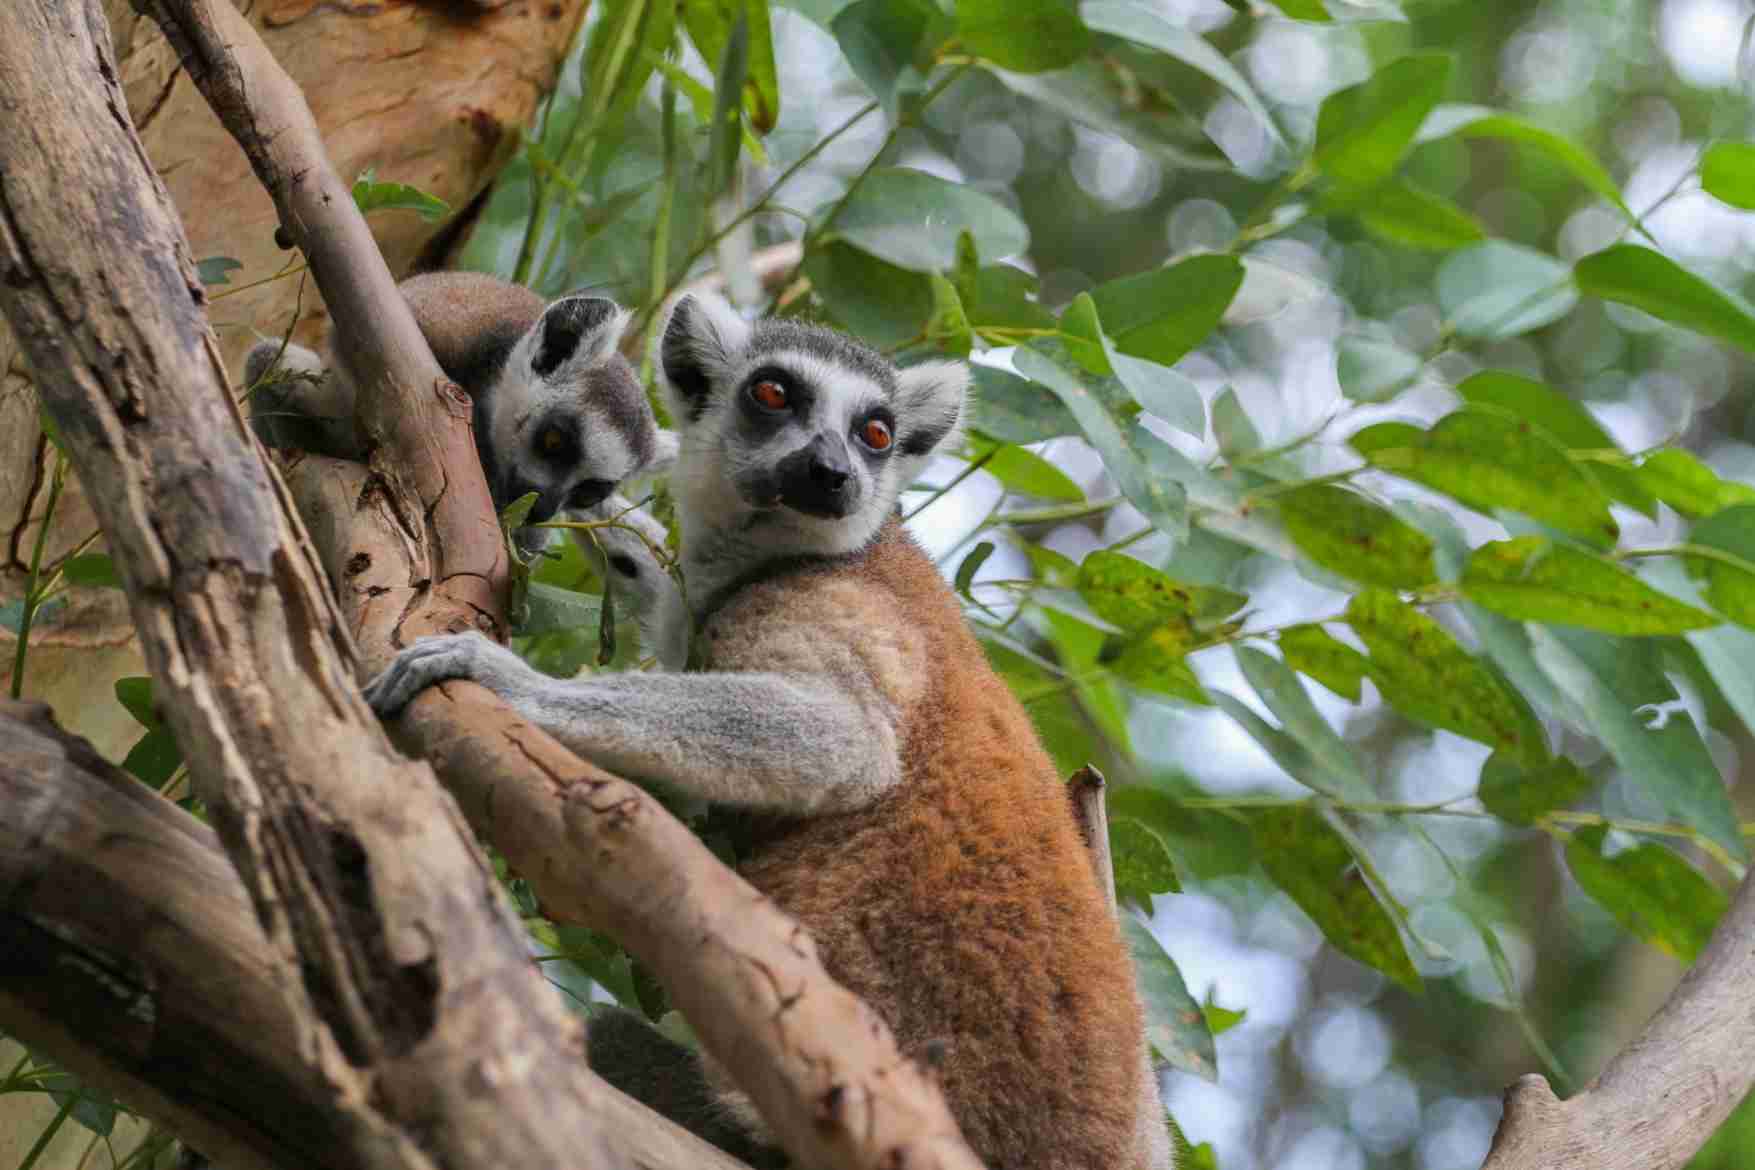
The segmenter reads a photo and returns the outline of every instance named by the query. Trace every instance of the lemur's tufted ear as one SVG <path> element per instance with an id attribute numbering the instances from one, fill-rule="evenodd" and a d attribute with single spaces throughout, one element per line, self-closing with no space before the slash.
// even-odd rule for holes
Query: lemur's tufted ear
<path id="1" fill-rule="evenodd" d="M 699 418 L 709 398 L 714 383 L 725 378 L 748 345 L 751 329 L 730 304 L 715 296 L 690 294 L 677 299 L 661 334 L 659 362 L 665 384 L 670 391 L 676 413 L 692 421 Z"/>
<path id="2" fill-rule="evenodd" d="M 575 295 L 562 298 L 549 305 L 532 329 L 531 364 L 533 372 L 542 378 L 552 378 L 564 365 L 593 362 L 614 346 L 629 315 L 612 301 L 595 296 Z"/>
<path id="3" fill-rule="evenodd" d="M 967 364 L 955 361 L 929 361 L 900 370 L 896 407 L 900 452 L 907 456 L 925 456 L 941 446 L 956 433 L 963 416 L 970 375 Z"/>

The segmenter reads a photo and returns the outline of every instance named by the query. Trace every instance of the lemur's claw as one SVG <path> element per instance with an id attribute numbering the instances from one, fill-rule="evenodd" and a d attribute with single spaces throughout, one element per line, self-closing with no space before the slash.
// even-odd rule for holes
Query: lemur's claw
<path id="1" fill-rule="evenodd" d="M 389 666 L 364 688 L 365 699 L 382 719 L 396 714 L 424 689 L 436 683 L 457 678 L 481 678 L 487 651 L 499 649 L 481 635 L 472 633 L 423 638 L 399 653 Z"/>

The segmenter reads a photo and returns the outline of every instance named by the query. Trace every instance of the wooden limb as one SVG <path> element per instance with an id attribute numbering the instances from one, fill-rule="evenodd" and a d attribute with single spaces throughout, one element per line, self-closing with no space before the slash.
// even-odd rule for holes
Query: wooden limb
<path id="1" fill-rule="evenodd" d="M 89 744 L 57 728 L 45 706 L 0 701 L 0 806 L 10 811 L 0 822 L 0 1012 L 10 1033 L 57 1056 L 76 1072 L 171 1126 L 227 1170 L 365 1166 L 353 1151 L 376 1137 L 329 1107 L 330 1090 L 301 1057 L 299 1021 L 285 1009 L 275 985 L 276 966 L 244 888 L 210 829 L 97 756 Z M 650 1170 L 740 1170 L 737 1162 L 607 1087 L 597 1101 L 599 1119 L 634 1165 Z"/>
<path id="2" fill-rule="evenodd" d="M 1755 1085 L 1755 886 L 1745 879 L 1704 951 L 1638 1037 L 1617 1054 L 1592 1085 L 1561 1102 L 1540 1075 L 1525 1075 L 1506 1091 L 1504 1112 L 1483 1170 L 1672 1170 L 1685 1164 Z"/>
<path id="3" fill-rule="evenodd" d="M 399 741 L 434 763 L 475 822 L 552 906 L 607 928 L 657 973 L 706 1046 L 737 1078 L 797 1162 L 823 1168 L 977 1166 L 934 1084 L 900 1055 L 886 1025 L 827 976 L 804 933 L 716 860 L 699 841 L 641 790 L 584 764 L 479 686 L 458 681 L 428 690 L 395 721 Z M 225 0 L 134 0 L 164 25 L 186 68 L 248 154 L 294 240 L 304 249 L 358 383 L 361 428 L 382 445 L 371 460 L 372 476 L 352 499 L 352 521 L 312 520 L 319 536 L 348 532 L 347 548 L 327 550 L 324 562 L 343 568 L 337 583 L 368 674 L 418 634 L 473 626 L 503 636 L 504 547 L 455 388 L 441 378 L 343 186 L 331 171 L 301 96 Z M 302 499 L 338 497 L 297 488 Z"/>
<path id="4" fill-rule="evenodd" d="M 203 311 L 205 297 L 166 193 L 147 165 L 120 91 L 102 9 L 97 0 L 10 0 L 0 11 L 0 301 L 110 544 L 160 702 L 260 921 L 269 976 L 306 1077 L 323 1088 L 332 1132 L 347 1138 L 325 1161 L 382 1167 L 629 1165 L 597 1121 L 607 1088 L 579 1065 L 579 1026 L 530 968 L 521 927 L 455 809 L 426 766 L 397 757 L 355 685 L 355 662 L 338 612 L 279 481 L 270 475 L 236 406 Z"/>

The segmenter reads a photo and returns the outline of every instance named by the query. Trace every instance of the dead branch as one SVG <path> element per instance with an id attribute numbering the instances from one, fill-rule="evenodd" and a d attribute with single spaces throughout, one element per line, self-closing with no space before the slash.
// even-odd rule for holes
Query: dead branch
<path id="1" fill-rule="evenodd" d="M 705 1044 L 736 1075 L 795 1159 L 822 1167 L 976 1166 L 936 1088 L 898 1053 L 887 1026 L 824 973 L 807 938 L 640 790 L 580 761 L 477 686 L 456 682 L 429 691 L 397 721 L 402 742 L 433 761 L 478 825 L 552 904 L 572 908 L 612 932 L 658 974 Z M 301 97 L 235 10 L 211 0 L 135 0 L 164 26 L 188 70 L 247 153 L 294 241 L 304 250 L 359 382 L 381 389 L 361 395 L 361 427 L 379 443 L 351 525 L 324 522 L 320 532 L 350 532 L 345 556 L 331 547 L 325 559 L 342 568 L 343 604 L 369 670 L 418 634 L 475 626 L 503 636 L 503 547 L 456 391 L 438 372 L 350 200 L 330 168 Z"/>
<path id="2" fill-rule="evenodd" d="M 1755 888 L 1745 879 L 1707 946 L 1641 1034 L 1617 1054 L 1594 1082 L 1565 1102 L 1557 1098 L 1542 1075 L 1525 1075 L 1506 1091 L 1504 1112 L 1483 1170 L 1672 1170 L 1685 1164 L 1755 1085 L 1755 981 Z"/>
<path id="3" fill-rule="evenodd" d="M 330 1105 L 332 1089 L 301 1055 L 301 1021 L 286 1011 L 277 984 L 278 966 L 236 873 L 211 830 L 101 759 L 88 743 L 55 727 L 46 707 L 0 701 L 0 804 L 9 814 L 0 820 L 0 1012 L 10 1032 L 171 1127 L 229 1170 L 381 1165 L 355 1155 L 360 1143 L 381 1140 Z M 740 1164 L 606 1086 L 595 1101 L 596 1116 L 633 1165 L 649 1170 L 739 1170 Z"/>
<path id="4" fill-rule="evenodd" d="M 578 1027 L 530 969 L 519 924 L 430 769 L 398 758 L 358 693 L 342 620 L 279 483 L 268 472 L 233 401 L 204 312 L 205 296 L 166 193 L 147 165 L 120 91 L 102 9 L 96 0 L 18 0 L 0 13 L 0 303 L 32 366 L 39 389 L 108 538 L 159 697 L 261 922 L 274 987 L 307 1075 L 324 1088 L 335 1131 L 350 1140 L 328 1160 L 371 1166 L 629 1164 L 607 1147 L 595 1118 L 606 1088 L 578 1064 Z"/>

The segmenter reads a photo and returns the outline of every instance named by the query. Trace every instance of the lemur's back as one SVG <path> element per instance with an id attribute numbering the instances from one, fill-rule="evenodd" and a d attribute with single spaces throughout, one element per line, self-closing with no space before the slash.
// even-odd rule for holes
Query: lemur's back
<path id="1" fill-rule="evenodd" d="M 1141 1016 L 1126 947 L 1096 884 L 1060 778 L 1021 706 L 989 666 L 934 564 L 893 521 L 867 551 L 740 590 L 703 628 L 708 668 L 864 674 L 898 712 L 905 780 L 871 807 L 792 823 L 763 839 L 742 867 L 746 877 L 810 929 L 831 973 L 873 1005 L 894 1028 L 904 1052 L 938 1066 L 943 1087 L 966 1137 L 994 1170 L 1119 1170 L 1131 1158 L 1140 1085 Z M 848 743 L 845 751 L 880 750 L 885 746 Z"/>

